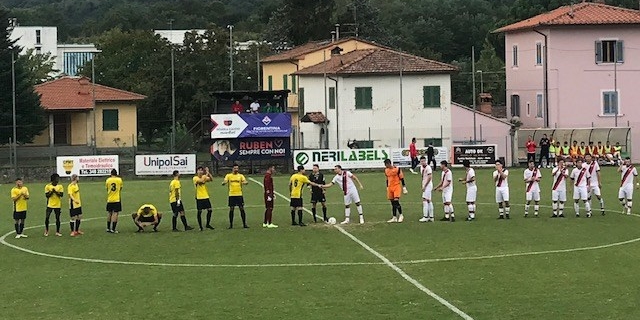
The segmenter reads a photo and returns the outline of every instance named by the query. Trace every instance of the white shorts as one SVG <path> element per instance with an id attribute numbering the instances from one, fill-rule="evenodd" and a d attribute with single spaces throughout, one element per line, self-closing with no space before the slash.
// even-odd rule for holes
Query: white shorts
<path id="1" fill-rule="evenodd" d="M 476 202 L 477 194 L 477 186 L 471 186 L 473 187 L 468 187 L 466 193 L 466 202 Z"/>
<path id="2" fill-rule="evenodd" d="M 509 200 L 509 189 L 507 188 L 496 188 L 496 194 L 495 199 L 496 197 L 496 203 L 508 202 Z"/>
<path id="3" fill-rule="evenodd" d="M 446 190 L 446 189 L 442 191 L 442 197 L 443 203 L 448 203 L 452 202 L 453 191 L 452 189 Z"/>
<path id="4" fill-rule="evenodd" d="M 344 203 L 345 205 L 349 205 L 353 203 L 359 203 L 360 201 L 359 193 L 356 191 L 351 191 L 344 195 Z"/>
<path id="5" fill-rule="evenodd" d="M 619 196 L 618 194 L 619 199 L 627 199 L 631 200 L 633 197 L 633 185 L 625 185 L 627 186 L 620 187 L 619 190 Z"/>
<path id="6" fill-rule="evenodd" d="M 429 186 L 423 191 L 422 196 L 422 198 L 428 200 L 432 200 L 432 185 L 430 188 Z"/>
<path id="7" fill-rule="evenodd" d="M 589 187 L 589 195 L 592 195 L 601 196 L 601 191 L 599 186 L 597 185 L 593 185 Z"/>
<path id="8" fill-rule="evenodd" d="M 574 188 L 573 197 L 574 200 L 587 200 L 588 198 L 588 193 L 587 188 L 586 186 L 582 187 L 575 186 Z"/>
<path id="9" fill-rule="evenodd" d="M 566 197 L 566 191 L 557 190 L 553 190 L 552 193 L 552 201 L 555 202 L 566 202 L 567 198 Z"/>
<path id="10" fill-rule="evenodd" d="M 540 201 L 540 191 L 529 191 L 531 192 L 526 192 L 526 201 Z"/>

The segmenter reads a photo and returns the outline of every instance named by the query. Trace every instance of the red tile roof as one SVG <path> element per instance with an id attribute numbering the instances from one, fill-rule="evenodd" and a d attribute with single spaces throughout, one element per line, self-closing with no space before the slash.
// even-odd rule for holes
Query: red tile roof
<path id="1" fill-rule="evenodd" d="M 353 40 L 365 43 L 383 48 L 384 46 L 362 39 L 354 37 L 346 37 L 333 42 L 330 40 L 313 41 L 293 48 L 289 50 L 267 57 L 260 62 L 277 62 L 299 60 L 304 59 L 304 55 L 314 52 L 344 43 Z"/>
<path id="2" fill-rule="evenodd" d="M 323 113 L 321 112 L 308 112 L 301 118 L 300 122 L 311 122 L 317 124 L 321 123 L 325 123 L 327 120 Z"/>
<path id="3" fill-rule="evenodd" d="M 89 78 L 83 77 L 63 77 L 58 79 L 35 86 L 35 91 L 41 95 L 41 105 L 46 110 L 85 110 L 93 108 L 93 87 Z M 97 84 L 95 86 L 95 98 L 96 102 L 112 102 L 116 101 L 131 102 L 145 99 L 147 96 Z"/>
<path id="4" fill-rule="evenodd" d="M 531 29 L 536 27 L 543 26 L 578 25 L 606 25 L 629 24 L 640 24 L 640 11 L 636 10 L 617 7 L 604 4 L 588 2 L 583 2 L 578 4 L 563 6 L 556 9 L 510 25 L 498 29 L 493 32 L 509 32 L 519 30 Z"/>
<path id="5" fill-rule="evenodd" d="M 404 73 L 448 73 L 457 72 L 458 68 L 452 65 L 388 49 L 366 49 L 364 50 L 356 50 L 340 55 L 333 56 L 328 60 L 319 64 L 300 70 L 294 74 L 303 75 L 338 74 L 394 74 L 399 73 L 401 68 Z"/>

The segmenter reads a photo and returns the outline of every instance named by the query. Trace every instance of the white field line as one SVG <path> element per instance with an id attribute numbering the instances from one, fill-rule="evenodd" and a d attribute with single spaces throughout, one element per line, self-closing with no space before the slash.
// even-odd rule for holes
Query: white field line
<path id="1" fill-rule="evenodd" d="M 396 272 L 403 278 L 410 283 L 454 312 L 462 318 L 466 320 L 473 320 L 473 318 L 449 302 L 432 291 L 410 276 L 384 256 L 363 242 L 340 226 L 338 224 L 333 226 L 346 236 L 382 261 L 383 263 Z M 289 199 L 277 191 L 273 192 L 284 199 L 290 200 Z M 262 183 L 250 177 L 250 180 L 260 185 L 264 185 Z M 310 210 L 304 208 L 305 211 L 311 214 Z"/>

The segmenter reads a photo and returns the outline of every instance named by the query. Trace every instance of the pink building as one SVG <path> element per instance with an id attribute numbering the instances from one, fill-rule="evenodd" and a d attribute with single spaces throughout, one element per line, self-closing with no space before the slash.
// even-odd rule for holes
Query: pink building
<path id="1" fill-rule="evenodd" d="M 632 127 L 631 144 L 624 150 L 630 152 L 635 161 L 640 160 L 640 153 L 631 150 L 640 150 L 640 110 L 639 106 L 640 94 L 640 11 L 611 6 L 600 3 L 584 2 L 567 6 L 500 28 L 494 32 L 505 33 L 506 78 L 509 116 L 519 116 L 524 128 L 555 128 Z"/>

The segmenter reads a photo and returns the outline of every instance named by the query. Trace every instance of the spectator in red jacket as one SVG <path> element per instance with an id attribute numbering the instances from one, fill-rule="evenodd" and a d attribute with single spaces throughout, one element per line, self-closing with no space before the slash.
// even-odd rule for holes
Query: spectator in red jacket
<path id="1" fill-rule="evenodd" d="M 525 146 L 527 151 L 527 162 L 534 162 L 535 164 L 535 158 L 536 148 L 537 146 L 535 142 L 532 138 L 532 136 L 528 136 L 528 139 Z"/>
<path id="2" fill-rule="evenodd" d="M 243 113 L 245 109 L 244 108 L 242 104 L 238 101 L 235 101 L 231 108 L 232 112 L 238 114 Z"/>
<path id="3" fill-rule="evenodd" d="M 417 166 L 419 162 L 417 149 L 416 146 L 416 139 L 417 138 L 413 137 L 411 143 L 409 147 L 409 151 L 411 160 L 411 166 L 410 171 L 415 174 L 417 174 L 414 170 Z"/>

